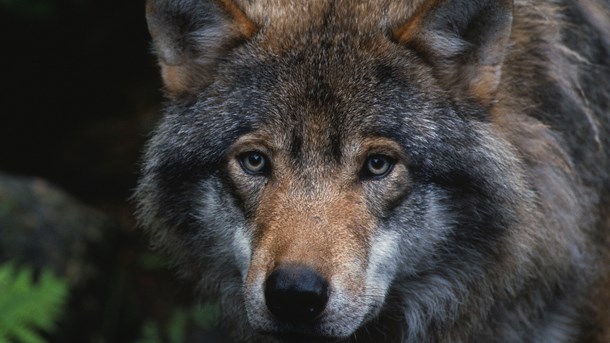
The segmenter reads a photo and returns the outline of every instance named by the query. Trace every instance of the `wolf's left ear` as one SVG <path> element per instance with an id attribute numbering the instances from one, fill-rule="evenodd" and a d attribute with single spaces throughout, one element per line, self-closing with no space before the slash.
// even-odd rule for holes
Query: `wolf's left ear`
<path id="1" fill-rule="evenodd" d="M 437 77 L 453 91 L 455 96 L 475 98 L 484 104 L 490 104 L 493 100 L 500 80 L 502 65 L 508 44 L 512 23 L 512 0 L 429 0 L 424 3 L 408 21 L 391 32 L 392 38 L 397 42 L 414 49 L 420 54 L 433 66 Z"/>
<path id="2" fill-rule="evenodd" d="M 172 99 L 195 91 L 199 88 L 212 82 L 216 65 L 219 60 L 238 44 L 252 37 L 258 30 L 257 26 L 247 18 L 243 11 L 231 0 L 146 0 L 146 15 L 149 31 L 153 39 L 153 45 L 161 67 L 161 73 L 167 93 Z"/>

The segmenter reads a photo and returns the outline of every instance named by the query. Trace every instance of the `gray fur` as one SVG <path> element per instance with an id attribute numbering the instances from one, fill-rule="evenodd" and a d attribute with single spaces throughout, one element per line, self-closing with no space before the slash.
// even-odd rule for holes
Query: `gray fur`
<path id="1" fill-rule="evenodd" d="M 216 1 L 150 0 L 148 18 L 159 60 L 192 71 L 181 92 L 172 94 L 164 116 L 147 147 L 136 197 L 139 205 L 137 215 L 156 247 L 168 254 L 182 275 L 193 282 L 205 298 L 220 302 L 225 324 L 235 341 L 283 341 L 280 336 L 260 333 L 312 333 L 308 340 L 326 336 L 350 342 L 602 342 L 607 338 L 608 306 L 599 303 L 609 270 L 610 154 L 610 57 L 608 16 L 593 15 L 592 9 L 610 14 L 608 1 L 571 2 L 558 0 L 476 1 L 440 0 L 426 17 L 423 29 L 396 38 L 387 33 L 420 13 L 414 10 L 424 1 L 402 2 L 314 1 L 307 4 L 272 1 L 264 5 L 255 1 L 235 2 L 260 29 L 254 36 L 240 40 L 227 11 Z M 354 279 L 338 273 L 330 280 L 333 290 L 326 309 L 316 323 L 299 326 L 280 322 L 267 311 L 263 294 L 265 274 L 250 274 L 264 225 L 255 221 L 272 179 L 235 176 L 230 150 L 242 136 L 254 133 L 263 135 L 291 178 L 288 201 L 307 200 L 315 206 L 347 197 L 346 188 L 333 186 L 350 177 L 338 178 L 366 139 L 380 137 L 393 141 L 404 154 L 393 173 L 381 181 L 362 180 L 357 183 L 375 226 L 366 240 L 367 251 L 346 258 L 340 266 L 363 273 L 362 292 L 355 296 L 346 280 Z M 312 234 L 326 235 L 341 245 L 340 234 L 311 226 Z M 477 89 L 480 72 L 489 72 L 489 89 Z M 357 235 L 363 228 L 349 227 L 345 235 Z"/>

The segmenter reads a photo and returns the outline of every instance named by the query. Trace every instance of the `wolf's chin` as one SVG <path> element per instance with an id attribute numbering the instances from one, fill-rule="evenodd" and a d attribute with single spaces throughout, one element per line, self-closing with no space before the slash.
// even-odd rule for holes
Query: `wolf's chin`
<path id="1" fill-rule="evenodd" d="M 268 318 L 264 319 L 261 318 L 257 319 L 249 318 L 250 324 L 253 329 L 261 335 L 271 338 L 278 342 L 331 342 L 342 341 L 353 335 L 360 327 L 378 315 L 376 312 L 363 314 L 363 318 L 349 320 L 345 318 L 339 318 L 333 317 L 323 318 L 310 323 L 300 323 L 281 322 L 280 320 Z"/>

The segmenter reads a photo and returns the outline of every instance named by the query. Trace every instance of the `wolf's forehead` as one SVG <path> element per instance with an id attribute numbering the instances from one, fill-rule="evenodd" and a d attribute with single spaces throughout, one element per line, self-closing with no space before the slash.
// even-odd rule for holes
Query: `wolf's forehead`
<path id="1" fill-rule="evenodd" d="M 289 153 L 292 157 L 331 160 L 340 160 L 345 150 L 349 150 L 353 144 L 363 137 L 390 136 L 397 133 L 404 126 L 417 126 L 418 117 L 425 115 L 414 110 L 422 107 L 413 95 L 417 93 L 419 88 L 411 82 L 402 82 L 398 85 L 392 80 L 386 80 L 388 71 L 381 67 L 382 62 L 370 60 L 364 62 L 355 58 L 342 64 L 337 60 L 329 59 L 317 62 L 315 56 L 309 56 L 297 64 L 289 61 L 283 61 L 268 67 L 273 68 L 275 77 L 264 80 L 258 80 L 255 86 L 249 88 L 256 100 L 256 107 L 242 108 L 245 112 L 254 111 L 252 130 L 262 131 L 275 147 Z M 397 72 L 390 75 L 395 78 L 400 78 Z"/>
<path id="2" fill-rule="evenodd" d="M 408 18 L 413 15 L 418 7 L 424 0 L 413 0 L 409 1 L 399 0 L 310 0 L 306 1 L 298 0 L 270 0 L 264 1 L 236 0 L 235 2 L 256 25 L 264 28 L 269 34 L 270 40 L 280 40 L 310 30 L 319 30 L 325 27 L 332 26 L 336 28 L 361 34 L 384 30 L 402 23 Z"/>
<path id="3" fill-rule="evenodd" d="M 272 140 L 274 145 L 295 160 L 314 160 L 337 161 L 341 159 L 345 146 L 355 132 L 346 127 L 342 127 L 342 120 L 339 115 L 329 112 L 314 115 L 303 113 L 303 116 L 294 116 L 281 127 L 276 127 L 272 129 L 275 133 Z"/>
<path id="4" fill-rule="evenodd" d="M 396 132 L 406 113 L 413 113 L 418 104 L 412 95 L 420 88 L 420 80 L 415 79 L 404 50 L 385 37 L 387 30 L 405 22 L 414 12 L 420 0 L 396 2 L 392 1 L 322 0 L 303 1 L 273 0 L 262 2 L 237 0 L 237 4 L 243 9 L 247 16 L 261 28 L 260 34 L 242 48 L 244 58 L 239 58 L 226 71 L 242 82 L 239 86 L 255 106 L 247 108 L 239 106 L 243 113 L 255 112 L 252 129 L 265 131 L 265 137 L 273 137 L 273 145 L 294 156 L 338 160 L 352 142 L 363 136 L 388 136 Z"/>

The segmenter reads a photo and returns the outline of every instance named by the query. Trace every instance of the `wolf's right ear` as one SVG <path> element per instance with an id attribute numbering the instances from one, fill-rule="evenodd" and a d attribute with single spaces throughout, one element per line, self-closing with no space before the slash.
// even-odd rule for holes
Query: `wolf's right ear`
<path id="1" fill-rule="evenodd" d="M 146 7 L 146 14 L 149 31 L 153 39 L 154 50 L 159 60 L 163 82 L 169 97 L 174 98 L 187 93 L 191 90 L 207 85 L 212 81 L 216 62 L 231 49 L 241 42 L 253 36 L 258 31 L 257 27 L 232 0 L 147 0 Z"/>

